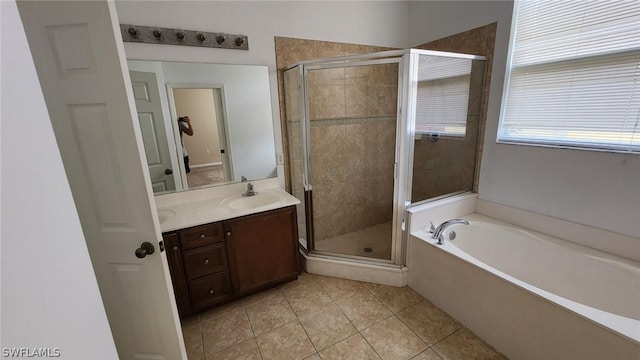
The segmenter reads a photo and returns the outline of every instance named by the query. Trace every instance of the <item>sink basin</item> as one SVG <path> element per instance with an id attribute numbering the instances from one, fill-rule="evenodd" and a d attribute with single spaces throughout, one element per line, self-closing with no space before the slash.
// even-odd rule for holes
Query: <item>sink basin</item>
<path id="1" fill-rule="evenodd" d="M 159 220 L 160 223 L 164 223 L 166 221 L 170 218 L 176 215 L 176 212 L 172 210 L 164 209 L 160 209 L 157 211 Z"/>
<path id="2" fill-rule="evenodd" d="M 221 202 L 221 205 L 225 206 L 231 209 L 238 210 L 245 210 L 257 208 L 270 205 L 278 202 L 281 199 L 277 196 L 272 194 L 266 193 L 259 193 L 258 195 L 250 196 L 245 197 L 240 195 L 234 196 L 226 199 Z"/>

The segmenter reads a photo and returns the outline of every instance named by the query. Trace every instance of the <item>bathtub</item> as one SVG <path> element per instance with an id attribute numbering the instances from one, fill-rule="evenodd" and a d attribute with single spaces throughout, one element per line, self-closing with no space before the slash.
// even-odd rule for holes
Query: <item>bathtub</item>
<path id="1" fill-rule="evenodd" d="M 445 231 L 445 245 L 437 245 L 428 230 L 427 224 L 413 225 L 408 247 L 409 285 L 459 320 L 512 359 L 640 359 L 640 263 L 511 225 L 479 214 L 462 216 L 470 222 L 470 226 L 460 225 L 454 226 Z M 448 241 L 448 230 L 456 231 L 457 236 L 453 241 Z"/>

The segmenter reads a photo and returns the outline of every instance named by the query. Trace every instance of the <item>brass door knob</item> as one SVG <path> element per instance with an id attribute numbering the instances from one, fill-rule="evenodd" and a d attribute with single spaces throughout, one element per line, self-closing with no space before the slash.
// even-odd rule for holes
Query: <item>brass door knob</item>
<path id="1" fill-rule="evenodd" d="M 140 248 L 136 249 L 135 252 L 136 257 L 141 258 L 143 258 L 155 252 L 155 248 L 154 245 L 149 242 L 143 242 Z"/>

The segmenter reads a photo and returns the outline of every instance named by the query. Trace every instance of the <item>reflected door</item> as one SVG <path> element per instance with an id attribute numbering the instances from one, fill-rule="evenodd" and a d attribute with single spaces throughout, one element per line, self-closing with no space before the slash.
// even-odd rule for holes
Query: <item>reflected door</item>
<path id="1" fill-rule="evenodd" d="M 140 124 L 145 152 L 150 175 L 151 182 L 154 193 L 176 190 L 174 172 L 170 159 L 168 142 L 164 122 L 159 92 L 156 77 L 154 73 L 131 71 L 130 73 L 138 117 Z"/>

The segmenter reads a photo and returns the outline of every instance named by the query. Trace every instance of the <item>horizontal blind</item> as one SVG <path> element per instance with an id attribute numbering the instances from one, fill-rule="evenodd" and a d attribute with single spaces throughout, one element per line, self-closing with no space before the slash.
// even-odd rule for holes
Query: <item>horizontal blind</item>
<path id="1" fill-rule="evenodd" d="M 435 134 L 445 136 L 464 137 L 466 133 L 466 127 L 468 108 L 471 66 L 472 61 L 468 59 L 449 58 L 421 55 L 418 65 L 418 81 L 416 111 L 416 123 L 415 128 L 417 133 L 426 134 Z"/>
<path id="2" fill-rule="evenodd" d="M 498 138 L 502 141 L 607 149 L 623 151 L 640 151 L 640 1 L 520 1 L 517 6 L 516 21 L 516 31 L 514 39 L 508 85 Z"/>

